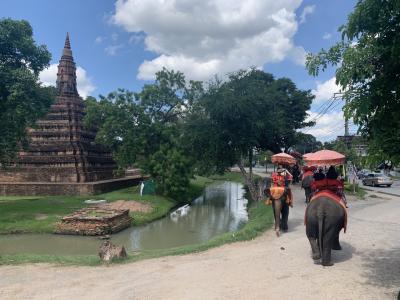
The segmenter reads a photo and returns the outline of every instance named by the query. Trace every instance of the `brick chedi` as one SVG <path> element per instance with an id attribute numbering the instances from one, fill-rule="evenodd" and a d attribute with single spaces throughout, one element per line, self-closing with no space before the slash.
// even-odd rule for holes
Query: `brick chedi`
<path id="1" fill-rule="evenodd" d="M 38 121 L 36 127 L 28 129 L 28 135 L 30 139 L 29 148 L 19 153 L 15 166 L 0 171 L 0 194 L 68 194 L 76 194 L 95 193 L 95 191 L 78 192 L 76 187 L 72 189 L 64 185 L 60 191 L 55 191 L 56 187 L 42 187 L 46 183 L 82 183 L 109 180 L 113 178 L 113 172 L 115 168 L 115 164 L 110 153 L 102 146 L 95 143 L 95 132 L 85 129 L 83 123 L 85 112 L 85 105 L 77 90 L 76 68 L 71 49 L 68 33 L 58 68 L 56 87 L 58 93 L 55 101 L 46 117 Z M 32 184 L 37 182 L 42 184 L 28 187 L 10 186 L 11 183 L 28 183 Z M 10 183 L 7 187 L 6 183 Z"/>

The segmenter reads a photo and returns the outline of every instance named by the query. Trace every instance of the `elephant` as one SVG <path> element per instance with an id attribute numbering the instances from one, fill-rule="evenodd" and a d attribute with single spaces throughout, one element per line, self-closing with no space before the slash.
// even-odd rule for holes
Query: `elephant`
<path id="1" fill-rule="evenodd" d="M 326 192 L 322 192 L 315 195 L 311 200 L 306 209 L 305 217 L 306 233 L 310 243 L 312 252 L 312 259 L 317 260 L 321 259 L 322 266 L 332 266 L 333 264 L 331 260 L 331 250 L 341 250 L 341 246 L 339 240 L 339 234 L 342 228 L 346 231 L 347 214 L 346 208 L 341 203 L 339 197 Z"/>
<path id="2" fill-rule="evenodd" d="M 274 228 L 277 236 L 280 236 L 280 231 L 286 232 L 288 229 L 288 225 L 289 207 L 292 204 L 288 202 L 288 194 L 291 197 L 290 189 L 286 187 L 272 187 L 268 189 L 267 188 L 266 193 L 269 198 L 269 202 L 272 202 L 272 206 L 273 210 L 275 223 Z"/>
<path id="3" fill-rule="evenodd" d="M 308 203 L 309 203 L 312 191 L 311 187 L 313 180 L 314 182 L 313 173 L 309 174 L 305 173 L 302 179 L 301 185 L 303 189 L 304 187 L 305 193 L 305 202 Z"/>

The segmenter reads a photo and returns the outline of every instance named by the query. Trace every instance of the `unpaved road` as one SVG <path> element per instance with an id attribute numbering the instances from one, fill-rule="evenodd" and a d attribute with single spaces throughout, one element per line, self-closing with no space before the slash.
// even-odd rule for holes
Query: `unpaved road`
<path id="1" fill-rule="evenodd" d="M 41 299 L 199 299 L 203 300 L 214 299 L 387 299 L 396 299 L 400 288 L 400 198 L 380 195 L 381 198 L 370 198 L 364 201 L 349 201 L 350 207 L 348 232 L 341 235 L 343 251 L 333 251 L 334 267 L 324 267 L 314 264 L 310 256 L 310 251 L 303 224 L 304 205 L 301 191 L 295 188 L 295 207 L 291 210 L 289 218 L 289 232 L 277 238 L 271 229 L 255 240 L 227 245 L 201 253 L 148 260 L 124 265 L 105 267 L 62 267 L 44 264 L 0 267 L 0 299 Z"/>

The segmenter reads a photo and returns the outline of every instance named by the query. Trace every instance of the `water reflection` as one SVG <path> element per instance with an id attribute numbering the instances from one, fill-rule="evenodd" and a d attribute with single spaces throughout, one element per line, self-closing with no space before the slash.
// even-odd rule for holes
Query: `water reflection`
<path id="1" fill-rule="evenodd" d="M 130 251 L 153 249 L 160 249 L 200 243 L 206 241 L 219 234 L 238 230 L 248 220 L 247 211 L 247 201 L 244 197 L 244 190 L 241 184 L 230 182 L 223 182 L 207 187 L 203 195 L 188 205 L 183 206 L 170 213 L 167 217 L 143 226 L 130 228 L 112 236 L 112 242 L 124 245 Z M 96 253 L 101 242 L 98 238 L 91 237 L 65 236 L 44 234 L 40 235 L 6 235 L 0 236 L 0 254 L 23 253 L 48 254 L 92 254 Z"/>

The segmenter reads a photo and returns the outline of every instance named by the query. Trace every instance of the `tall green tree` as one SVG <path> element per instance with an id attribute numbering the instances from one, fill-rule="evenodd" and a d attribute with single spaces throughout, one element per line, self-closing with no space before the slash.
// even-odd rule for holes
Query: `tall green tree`
<path id="1" fill-rule="evenodd" d="M 191 142 L 187 143 L 192 147 L 191 151 L 199 165 L 198 169 L 208 170 L 212 172 L 221 172 L 234 165 L 238 165 L 250 190 L 253 199 L 258 199 L 259 195 L 253 180 L 251 166 L 254 150 L 270 150 L 276 153 L 290 146 L 291 136 L 295 135 L 296 130 L 307 125 L 304 121 L 313 98 L 310 91 L 299 91 L 289 79 L 274 79 L 272 75 L 256 69 L 246 71 L 239 71 L 230 75 L 226 81 L 216 80 L 210 84 L 203 97 L 195 104 L 195 108 L 186 123 L 185 138 Z M 250 173 L 246 172 L 244 165 L 246 160 L 250 163 Z"/>
<path id="2" fill-rule="evenodd" d="M 293 149 L 303 154 L 317 151 L 322 149 L 322 143 L 316 139 L 313 135 L 300 132 L 296 132 L 294 138 L 295 142 L 292 146 Z"/>
<path id="3" fill-rule="evenodd" d="M 40 72 L 49 65 L 51 56 L 44 45 L 39 46 L 35 43 L 31 26 L 27 21 L 17 21 L 9 19 L 1 19 L 0 22 L 0 164 L 4 165 L 13 160 L 18 149 L 27 142 L 26 135 L 26 128 L 34 125 L 36 120 L 43 116 L 47 111 L 51 104 L 54 98 L 54 89 L 41 87 L 38 77 Z"/>
<path id="4" fill-rule="evenodd" d="M 316 76 L 321 70 L 323 71 L 330 65 L 336 66 L 336 80 L 343 88 L 344 92 L 343 97 L 346 101 L 344 111 L 347 117 L 353 118 L 354 122 L 360 126 L 360 131 L 369 141 L 369 154 L 375 157 L 384 157 L 400 163 L 400 120 L 399 116 L 400 108 L 400 0 L 358 0 L 354 10 L 348 17 L 348 22 L 339 28 L 342 35 L 342 40 L 327 50 L 321 50 L 318 54 L 308 54 L 306 65 L 310 74 Z"/>
<path id="5" fill-rule="evenodd" d="M 87 99 L 87 113 L 85 121 L 88 126 L 95 126 L 98 130 L 96 138 L 98 142 L 108 145 L 112 150 L 118 164 L 121 169 L 134 165 L 141 167 L 143 171 L 155 178 L 158 191 L 163 194 L 178 200 L 186 200 L 185 196 L 189 183 L 189 179 L 192 174 L 192 164 L 189 156 L 186 152 L 182 132 L 182 125 L 185 121 L 185 117 L 191 109 L 191 105 L 202 92 L 202 83 L 191 81 L 187 83 L 182 73 L 164 69 L 156 74 L 156 79 L 154 83 L 145 85 L 140 93 L 134 93 L 124 90 L 118 90 L 105 97 L 101 96 L 98 102 L 92 98 Z"/>

